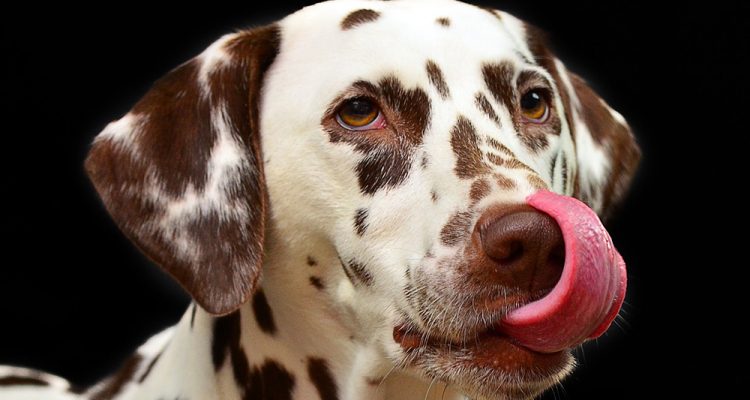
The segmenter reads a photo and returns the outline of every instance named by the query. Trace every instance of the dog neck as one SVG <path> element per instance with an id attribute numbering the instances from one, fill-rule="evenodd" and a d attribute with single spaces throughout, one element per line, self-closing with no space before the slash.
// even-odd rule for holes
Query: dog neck
<path id="1" fill-rule="evenodd" d="M 348 307 L 332 299 L 350 296 L 351 285 L 343 275 L 339 260 L 334 251 L 319 247 L 312 251 L 310 242 L 305 246 L 290 246 L 272 237 L 267 242 L 263 282 L 250 301 L 233 313 L 219 317 L 208 314 L 193 302 L 177 325 L 151 338 L 123 368 L 119 374 L 89 390 L 89 398 L 101 398 L 102 393 L 114 394 L 115 399 L 165 398 L 233 399 L 334 399 L 391 400 L 433 398 L 456 399 L 463 398 L 439 384 L 412 377 L 397 371 L 374 342 L 367 342 L 357 334 L 358 318 Z M 292 251 L 292 247 L 311 250 Z"/>

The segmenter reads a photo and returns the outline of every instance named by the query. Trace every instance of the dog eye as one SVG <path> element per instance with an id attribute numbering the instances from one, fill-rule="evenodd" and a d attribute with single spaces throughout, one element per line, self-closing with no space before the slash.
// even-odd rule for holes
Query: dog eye
<path id="1" fill-rule="evenodd" d="M 376 129 L 380 129 L 385 127 L 385 120 L 376 104 L 372 101 L 366 98 L 359 97 L 353 99 L 347 100 L 340 108 L 336 115 L 337 122 L 344 128 L 350 130 L 358 131 Z"/>
<path id="2" fill-rule="evenodd" d="M 524 94 L 521 98 L 520 103 L 522 115 L 531 122 L 536 123 L 541 123 L 545 122 L 549 114 L 549 108 L 546 95 L 542 89 L 532 89 Z"/>

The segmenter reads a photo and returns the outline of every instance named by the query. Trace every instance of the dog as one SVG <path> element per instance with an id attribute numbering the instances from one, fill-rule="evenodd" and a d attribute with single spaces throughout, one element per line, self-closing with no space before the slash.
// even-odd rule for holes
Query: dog
<path id="1" fill-rule="evenodd" d="M 74 388 L 61 378 L 17 367 L 0 367 L 0 399 L 37 399 L 423 399 L 525 399 L 535 397 L 570 373 L 575 363 L 570 350 L 605 331 L 619 311 L 626 289 L 625 265 L 600 222 L 622 201 L 641 155 L 627 123 L 548 49 L 542 32 L 504 12 L 447 0 L 390 2 L 351 0 L 318 3 L 273 24 L 227 35 L 159 80 L 125 116 L 107 126 L 95 139 L 84 166 L 114 221 L 139 249 L 180 283 L 194 300 L 178 324 L 152 337 L 111 377 L 87 389 Z"/>

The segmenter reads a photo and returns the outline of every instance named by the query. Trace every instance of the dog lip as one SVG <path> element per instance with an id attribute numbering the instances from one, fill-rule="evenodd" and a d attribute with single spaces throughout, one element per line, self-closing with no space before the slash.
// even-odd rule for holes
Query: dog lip
<path id="1" fill-rule="evenodd" d="M 565 350 L 544 353 L 536 351 L 522 345 L 493 326 L 478 333 L 472 338 L 461 343 L 439 336 L 427 334 L 421 331 L 412 324 L 407 322 L 396 326 L 393 330 L 394 341 L 401 345 L 402 349 L 408 354 L 419 357 L 422 351 L 434 352 L 457 368 L 473 367 L 486 368 L 499 372 L 512 377 L 519 386 L 543 384 L 560 376 L 569 365 L 569 352 Z"/>

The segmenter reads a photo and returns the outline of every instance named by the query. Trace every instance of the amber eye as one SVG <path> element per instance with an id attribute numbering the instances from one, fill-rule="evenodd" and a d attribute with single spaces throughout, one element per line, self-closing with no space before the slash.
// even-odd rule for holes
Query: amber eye
<path id="1" fill-rule="evenodd" d="M 522 96 L 520 101 L 521 111 L 524 117 L 528 120 L 535 123 L 542 123 L 546 121 L 549 113 L 549 109 L 547 101 L 543 91 L 539 89 L 532 89 Z"/>
<path id="2" fill-rule="evenodd" d="M 377 129 L 382 127 L 383 118 L 377 105 L 372 101 L 366 98 L 360 97 L 347 100 L 339 110 L 336 116 L 338 123 L 343 127 L 350 130 L 358 130 Z"/>

